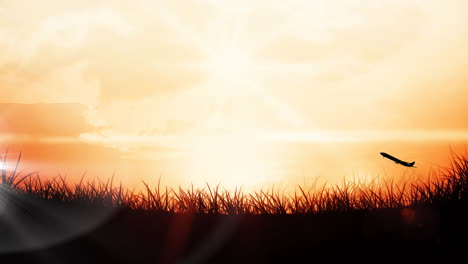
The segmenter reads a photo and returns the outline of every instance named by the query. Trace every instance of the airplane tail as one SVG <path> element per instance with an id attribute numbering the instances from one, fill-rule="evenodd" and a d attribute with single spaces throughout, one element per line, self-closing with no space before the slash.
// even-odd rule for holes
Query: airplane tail
<path id="1" fill-rule="evenodd" d="M 415 162 L 414 160 L 413 162 L 409 163 L 410 166 L 414 166 Z"/>

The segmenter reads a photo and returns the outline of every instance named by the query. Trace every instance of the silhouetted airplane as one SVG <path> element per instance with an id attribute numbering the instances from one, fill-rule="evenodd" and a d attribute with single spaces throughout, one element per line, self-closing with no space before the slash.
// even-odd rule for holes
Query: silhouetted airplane
<path id="1" fill-rule="evenodd" d="M 403 161 L 384 152 L 380 152 L 380 154 L 384 157 L 389 159 L 393 161 L 397 164 L 400 164 L 407 167 L 414 167 L 415 162 L 414 161 L 410 163 L 408 162 Z"/>

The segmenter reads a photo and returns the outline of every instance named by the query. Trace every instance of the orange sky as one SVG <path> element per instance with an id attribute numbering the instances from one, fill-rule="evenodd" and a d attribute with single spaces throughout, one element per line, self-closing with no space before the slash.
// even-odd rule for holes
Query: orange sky
<path id="1" fill-rule="evenodd" d="M 74 163 L 81 164 L 79 159 L 91 160 L 104 159 L 111 165 L 113 159 L 124 156 L 140 162 L 158 160 L 160 156 L 175 156 L 187 151 L 198 157 L 179 166 L 201 175 L 209 167 L 216 167 L 212 173 L 219 173 L 232 167 L 244 167 L 231 174 L 261 174 L 264 153 L 272 151 L 257 146 L 257 140 L 304 142 L 423 141 L 468 141 L 467 81 L 468 41 L 467 2 L 462 0 L 442 1 L 401 0 L 365 1 L 208 1 L 116 1 L 112 3 L 91 1 L 70 2 L 49 0 L 34 2 L 19 0 L 0 2 L 0 143 L 21 146 L 29 151 L 31 161 L 52 160 L 57 163 L 68 159 L 66 154 L 52 155 L 51 145 L 70 156 Z M 41 149 L 49 149 L 45 158 Z M 221 159 L 220 152 L 230 152 Z"/>

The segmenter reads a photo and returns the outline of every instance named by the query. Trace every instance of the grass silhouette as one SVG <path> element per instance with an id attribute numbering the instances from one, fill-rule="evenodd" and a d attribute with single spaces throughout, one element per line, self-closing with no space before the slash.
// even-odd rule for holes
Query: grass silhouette
<path id="1" fill-rule="evenodd" d="M 448 168 L 429 174 L 426 180 L 404 181 L 377 179 L 370 182 L 348 181 L 338 185 L 320 185 L 315 182 L 308 186 L 299 186 L 293 193 L 284 193 L 272 188 L 253 192 L 245 192 L 240 188 L 228 191 L 219 185 L 200 188 L 162 188 L 160 182 L 153 187 L 144 182 L 142 191 L 130 191 L 120 184 L 115 184 L 113 178 L 106 180 L 85 180 L 84 176 L 75 184 L 60 176 L 43 179 L 36 173 L 26 174 L 18 170 L 21 155 L 12 169 L 2 166 L 0 192 L 0 255 L 5 262 L 45 263 L 52 255 L 58 263 L 276 263 L 300 263 L 304 262 L 339 263 L 346 261 L 400 263 L 465 263 L 468 259 L 468 229 L 466 211 L 468 207 L 468 157 L 452 153 L 453 160 Z M 0 160 L 6 165 L 6 154 Z"/>
<path id="2" fill-rule="evenodd" d="M 139 210 L 163 213 L 222 214 L 300 215 L 356 211 L 369 211 L 385 208 L 397 208 L 466 202 L 468 197 L 468 158 L 462 155 L 452 153 L 452 160 L 449 167 L 436 173 L 434 171 L 426 181 L 411 182 L 377 179 L 365 184 L 359 181 L 349 182 L 344 181 L 341 185 L 328 186 L 324 184 L 319 186 L 315 182 L 309 187 L 298 186 L 294 193 L 286 194 L 273 189 L 245 193 L 241 188 L 230 190 L 222 189 L 219 184 L 213 187 L 207 184 L 205 188 L 175 188 L 161 187 L 159 180 L 156 187 L 151 187 L 143 181 L 145 191 L 133 192 L 125 188 L 120 184 L 116 186 L 112 177 L 106 181 L 96 180 L 84 181 L 84 175 L 78 183 L 70 184 L 64 177 L 60 176 L 48 179 L 42 179 L 36 172 L 23 175 L 18 169 L 21 158 L 21 153 L 14 168 L 9 171 L 4 166 L 1 170 L 1 185 L 10 189 L 18 195 L 24 195 L 47 201 L 103 207 L 114 207 L 132 210 Z M 6 154 L 0 158 L 6 165 Z"/>

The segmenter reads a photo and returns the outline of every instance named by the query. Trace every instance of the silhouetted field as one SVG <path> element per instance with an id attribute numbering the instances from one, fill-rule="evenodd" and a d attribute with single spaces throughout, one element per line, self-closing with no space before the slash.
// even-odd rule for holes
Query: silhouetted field
<path id="1" fill-rule="evenodd" d="M 120 185 L 116 186 L 112 181 L 81 181 L 71 185 L 62 177 L 44 180 L 36 175 L 21 175 L 17 169 L 2 170 L 0 190 L 0 253 L 5 260 L 39 263 L 97 263 L 270 263 L 279 261 L 288 263 L 305 262 L 340 262 L 344 261 L 417 263 L 432 262 L 468 263 L 468 219 L 466 215 L 468 207 L 468 158 L 454 154 L 451 166 L 433 175 L 426 181 L 396 183 L 390 180 L 376 180 L 370 183 L 356 182 L 345 182 L 341 185 L 300 187 L 295 192 L 288 194 L 268 190 L 246 193 L 241 190 L 227 191 L 218 186 L 202 188 L 176 189 L 146 186 L 145 192 L 131 192 Z"/>

